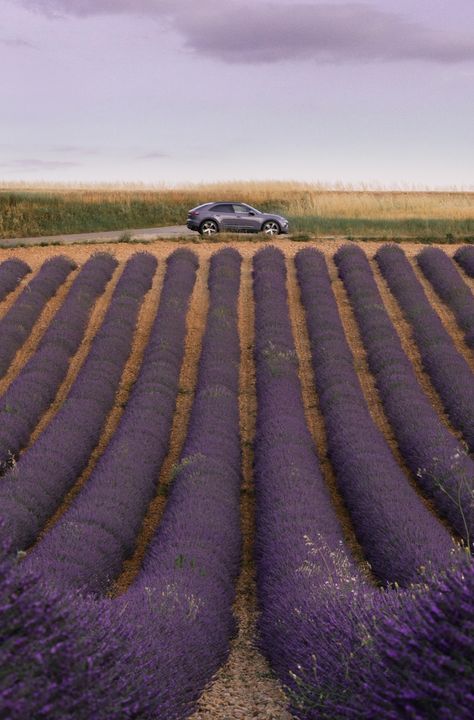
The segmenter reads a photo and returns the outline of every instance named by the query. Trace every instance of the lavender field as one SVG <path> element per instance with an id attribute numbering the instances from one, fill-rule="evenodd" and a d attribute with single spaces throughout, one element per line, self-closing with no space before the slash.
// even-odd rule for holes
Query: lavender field
<path id="1" fill-rule="evenodd" d="M 474 712 L 474 360 L 474 255 L 468 246 L 447 251 L 432 247 L 368 244 L 301 245 L 283 240 L 274 246 L 242 242 L 236 247 L 223 244 L 80 247 L 1 251 L 0 266 L 0 716 L 13 720 L 219 720 L 260 718 L 278 720 L 413 719 L 469 720 Z"/>

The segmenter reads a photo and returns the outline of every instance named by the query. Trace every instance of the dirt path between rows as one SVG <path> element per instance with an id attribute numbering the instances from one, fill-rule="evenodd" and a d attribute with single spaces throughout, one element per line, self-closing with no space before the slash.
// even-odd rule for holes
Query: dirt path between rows
<path id="1" fill-rule="evenodd" d="M 257 617 L 256 572 L 253 557 L 253 545 L 255 534 L 255 500 L 253 480 L 253 440 L 255 432 L 256 408 L 255 371 L 253 358 L 254 310 L 251 270 L 251 260 L 247 257 L 242 264 L 239 300 L 239 328 L 241 352 L 239 407 L 242 456 L 241 523 L 243 542 L 241 570 L 236 589 L 236 597 L 233 609 L 238 622 L 238 633 L 231 643 L 229 656 L 199 700 L 197 709 L 189 720 L 291 720 L 284 694 L 278 681 L 274 678 L 268 663 L 256 646 L 256 623 Z"/>
<path id="2" fill-rule="evenodd" d="M 183 361 L 179 377 L 179 388 L 167 454 L 162 466 L 157 482 L 157 489 L 155 497 L 150 504 L 137 539 L 135 551 L 131 557 L 125 561 L 120 575 L 114 583 L 110 591 L 110 596 L 116 596 L 126 591 L 139 573 L 147 548 L 157 529 L 165 508 L 168 490 L 172 477 L 174 467 L 178 464 L 186 437 L 195 390 L 202 344 L 209 304 L 209 296 L 207 285 L 209 266 L 209 260 L 201 258 L 187 314 L 187 329 Z"/>

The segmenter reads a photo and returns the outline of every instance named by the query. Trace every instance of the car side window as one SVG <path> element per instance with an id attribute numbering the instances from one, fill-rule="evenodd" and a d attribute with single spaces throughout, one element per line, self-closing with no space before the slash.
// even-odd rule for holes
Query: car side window
<path id="1" fill-rule="evenodd" d="M 250 209 L 249 207 L 243 205 L 235 204 L 233 206 L 235 212 L 238 213 L 248 213 Z"/>
<path id="2" fill-rule="evenodd" d="M 234 213 L 234 207 L 230 204 L 217 204 L 219 205 L 215 205 L 212 209 L 213 212 L 224 213 Z"/>

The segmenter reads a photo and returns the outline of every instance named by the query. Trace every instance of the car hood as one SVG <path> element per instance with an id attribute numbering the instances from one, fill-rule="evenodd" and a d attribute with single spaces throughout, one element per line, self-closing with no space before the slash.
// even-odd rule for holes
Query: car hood
<path id="1" fill-rule="evenodd" d="M 286 222 L 287 218 L 284 217 L 277 214 L 261 213 L 261 216 L 265 218 L 265 219 L 278 220 Z"/>

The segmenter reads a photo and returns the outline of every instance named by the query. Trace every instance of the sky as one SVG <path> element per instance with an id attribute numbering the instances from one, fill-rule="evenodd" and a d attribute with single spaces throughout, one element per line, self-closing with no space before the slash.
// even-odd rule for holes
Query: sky
<path id="1" fill-rule="evenodd" d="M 95 0 L 0 0 L 0 180 L 7 182 L 139 182 L 164 185 L 232 180 L 276 180 L 393 186 L 474 187 L 474 0 L 329 0 Z"/>

